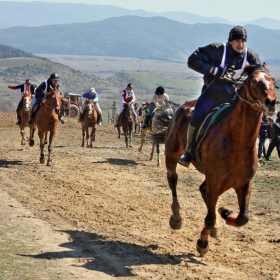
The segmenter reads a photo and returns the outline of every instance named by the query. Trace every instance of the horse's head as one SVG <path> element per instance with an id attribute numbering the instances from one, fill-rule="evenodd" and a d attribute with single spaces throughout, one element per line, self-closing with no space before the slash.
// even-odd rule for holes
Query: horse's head
<path id="1" fill-rule="evenodd" d="M 269 70 L 266 64 L 264 62 L 263 66 L 259 65 L 245 67 L 245 75 L 247 75 L 247 79 L 243 83 L 241 86 L 244 86 L 244 90 L 242 92 L 243 97 L 247 99 L 252 108 L 259 111 L 263 111 L 267 113 L 267 115 L 271 116 L 275 114 L 277 109 L 277 96 L 275 90 L 277 87 L 275 83 L 275 79 L 270 75 Z"/>
<path id="2" fill-rule="evenodd" d="M 89 118 L 91 118 L 92 120 L 93 115 L 93 111 L 95 108 L 93 105 L 93 100 L 91 100 L 87 99 L 85 103 L 86 103 L 86 110 L 88 113 Z"/>
<path id="3" fill-rule="evenodd" d="M 46 100 L 47 100 L 46 104 L 47 104 L 57 113 L 59 112 L 61 104 L 61 99 L 60 90 L 54 90 L 52 86 L 50 86 L 50 91 L 47 95 Z"/>
<path id="4" fill-rule="evenodd" d="M 25 111 L 29 111 L 29 109 L 32 97 L 31 98 L 31 93 L 27 91 L 23 92 L 22 96 L 23 100 L 23 104 Z"/>
<path id="5" fill-rule="evenodd" d="M 123 113 L 124 111 L 124 115 L 129 121 L 133 121 L 133 117 L 132 106 L 129 102 L 129 105 L 128 103 L 124 103 L 124 108 Z"/>

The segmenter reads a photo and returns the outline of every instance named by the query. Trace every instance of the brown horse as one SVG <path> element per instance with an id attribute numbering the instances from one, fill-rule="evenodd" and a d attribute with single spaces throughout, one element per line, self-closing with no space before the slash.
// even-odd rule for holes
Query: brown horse
<path id="1" fill-rule="evenodd" d="M 45 137 L 49 131 L 49 138 L 48 155 L 47 166 L 52 166 L 52 161 L 51 157 L 53 149 L 54 142 L 56 135 L 59 119 L 58 115 L 60 110 L 61 102 L 61 98 L 60 91 L 54 91 L 52 87 L 50 87 L 51 91 L 47 95 L 44 101 L 40 105 L 40 107 L 34 119 L 34 125 L 31 126 L 31 135 L 29 141 L 29 145 L 32 146 L 34 145 L 34 134 L 37 126 L 38 130 L 38 134 L 40 141 L 40 162 L 41 164 L 45 163 L 44 151 Z"/>
<path id="2" fill-rule="evenodd" d="M 30 112 L 30 104 L 32 99 L 31 94 L 30 92 L 26 91 L 24 91 L 22 96 L 23 100 L 23 106 L 20 110 L 22 111 L 20 113 L 21 117 L 21 121 L 19 126 L 20 128 L 20 133 L 22 138 L 21 143 L 21 145 L 25 145 L 25 141 L 28 141 L 28 139 L 25 135 L 24 129 L 26 128 L 24 127 L 28 127 L 28 125 L 27 123 L 29 118 Z"/>
<path id="3" fill-rule="evenodd" d="M 84 111 L 84 117 L 81 123 L 82 125 L 82 145 L 80 146 L 84 147 L 84 143 L 85 135 L 86 133 L 87 147 L 93 148 L 92 144 L 95 140 L 96 126 L 98 118 L 98 114 L 93 104 L 92 100 L 88 100 L 90 101 L 86 101 L 86 107 Z M 92 129 L 90 135 L 89 134 L 89 127 L 93 128 Z"/>
<path id="4" fill-rule="evenodd" d="M 191 162 L 199 171 L 205 175 L 205 180 L 200 186 L 200 191 L 207 208 L 207 214 L 205 218 L 205 225 L 197 242 L 197 250 L 202 255 L 208 252 L 209 247 L 208 240 L 209 235 L 215 238 L 217 233 L 216 218 L 216 204 L 220 195 L 231 188 L 234 189 L 237 195 L 239 206 L 239 213 L 236 217 L 230 210 L 222 207 L 218 209 L 222 218 L 226 220 L 226 224 L 238 227 L 245 225 L 249 219 L 248 214 L 252 180 L 256 172 L 258 165 L 256 142 L 262 118 L 262 112 L 266 112 L 270 116 L 276 113 L 277 106 L 275 88 L 275 79 L 269 74 L 267 66 L 263 65 L 263 67 L 247 67 L 245 70 L 245 77 L 244 82 L 236 86 L 238 90 L 237 93 L 239 100 L 228 115 L 221 117 L 220 121 L 215 123 L 213 127 L 204 138 L 201 143 L 199 153 L 201 165 L 196 159 Z M 165 148 L 167 175 L 169 186 L 171 188 L 173 200 L 171 208 L 173 213 L 169 222 L 172 229 L 180 229 L 182 222 L 176 188 L 178 179 L 176 171 L 177 161 L 185 151 L 188 124 L 191 118 L 190 113 L 190 108 L 193 104 L 192 101 L 181 106 L 178 110 L 170 125 L 166 135 Z"/>
<path id="5" fill-rule="evenodd" d="M 119 117 L 119 121 L 117 126 L 118 132 L 118 137 L 120 140 L 120 128 L 122 125 L 124 135 L 125 137 L 126 148 L 131 147 L 132 147 L 132 135 L 134 119 L 133 114 L 132 108 L 131 104 L 124 103 L 124 108 L 122 112 Z"/>

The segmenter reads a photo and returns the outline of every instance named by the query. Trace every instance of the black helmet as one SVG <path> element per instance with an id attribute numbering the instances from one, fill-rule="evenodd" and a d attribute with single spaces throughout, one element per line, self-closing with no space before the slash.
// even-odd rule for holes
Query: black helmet
<path id="1" fill-rule="evenodd" d="M 163 95 L 165 93 L 165 89 L 161 86 L 160 86 L 156 88 L 155 94 L 158 95 Z"/>
<path id="2" fill-rule="evenodd" d="M 50 79 L 54 79 L 58 80 L 59 79 L 59 75 L 57 73 L 53 73 L 50 75 Z"/>

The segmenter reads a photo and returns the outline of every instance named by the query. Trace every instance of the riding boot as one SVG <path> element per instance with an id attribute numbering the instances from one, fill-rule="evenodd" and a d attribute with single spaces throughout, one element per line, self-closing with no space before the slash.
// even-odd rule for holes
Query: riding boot
<path id="1" fill-rule="evenodd" d="M 192 159 L 191 151 L 191 147 L 192 145 L 195 128 L 195 127 L 190 124 L 189 123 L 187 134 L 186 152 L 185 152 L 184 156 L 179 159 L 178 158 L 178 163 L 186 167 L 189 167 L 190 164 Z"/>
<path id="2" fill-rule="evenodd" d="M 144 123 L 143 121 L 142 129 L 145 129 L 149 127 L 149 121 L 151 118 L 151 116 L 147 115 L 145 117 Z"/>
<path id="3" fill-rule="evenodd" d="M 79 114 L 79 120 L 78 118 L 77 122 L 80 123 L 82 122 L 84 118 L 84 115 L 81 111 Z"/>
<path id="4" fill-rule="evenodd" d="M 18 120 L 16 124 L 16 125 L 20 125 L 21 121 L 21 110 L 17 110 L 16 112 L 17 114 L 17 120 Z"/>
<path id="5" fill-rule="evenodd" d="M 63 124 L 66 122 L 68 121 L 63 118 L 64 114 L 64 112 L 60 111 L 58 115 L 60 122 Z"/>
<path id="6" fill-rule="evenodd" d="M 102 115 L 98 113 L 98 118 L 97 122 L 100 127 L 102 123 Z"/>
<path id="7" fill-rule="evenodd" d="M 30 116 L 28 121 L 27 124 L 29 125 L 33 125 L 35 116 L 35 106 L 38 106 L 35 104 L 32 108 L 30 112 Z"/>
<path id="8" fill-rule="evenodd" d="M 119 115 L 117 115 L 116 118 L 115 123 L 115 127 L 118 127 L 119 125 Z"/>

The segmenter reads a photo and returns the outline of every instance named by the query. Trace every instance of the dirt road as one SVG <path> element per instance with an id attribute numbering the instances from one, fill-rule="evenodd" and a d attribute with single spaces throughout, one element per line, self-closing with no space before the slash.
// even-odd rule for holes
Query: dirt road
<path id="1" fill-rule="evenodd" d="M 178 193 L 183 219 L 183 227 L 178 231 L 171 230 L 169 226 L 169 218 L 171 214 L 171 194 L 166 179 L 163 153 L 162 156 L 163 167 L 157 168 L 155 160 L 149 162 L 150 143 L 145 144 L 141 156 L 137 150 L 141 139 L 136 136 L 133 140 L 133 148 L 126 149 L 124 139 L 117 139 L 117 133 L 112 124 L 105 124 L 97 128 L 96 141 L 92 149 L 81 147 L 81 126 L 72 119 L 59 127 L 55 144 L 52 168 L 39 164 L 39 149 L 37 135 L 35 147 L 21 146 L 19 129 L 15 124 L 15 113 L 0 113 L 0 133 L 1 137 L 0 158 L 1 181 L 0 186 L 1 207 L 0 224 L 0 238 L 1 250 L 0 279 L 112 279 L 116 277 L 120 279 L 209 279 L 217 280 L 244 279 L 280 280 L 280 244 L 280 213 L 279 160 L 274 151 L 271 162 L 262 162 L 254 181 L 250 207 L 250 222 L 242 228 L 232 228 L 221 221 L 221 235 L 219 239 L 210 239 L 210 252 L 201 258 L 196 251 L 196 242 L 202 230 L 206 209 L 198 189 L 204 177 L 192 167 L 188 170 L 179 165 L 178 170 L 179 178 Z M 226 206 L 237 212 L 238 208 L 236 194 L 230 190 L 219 199 L 219 206 Z"/>

